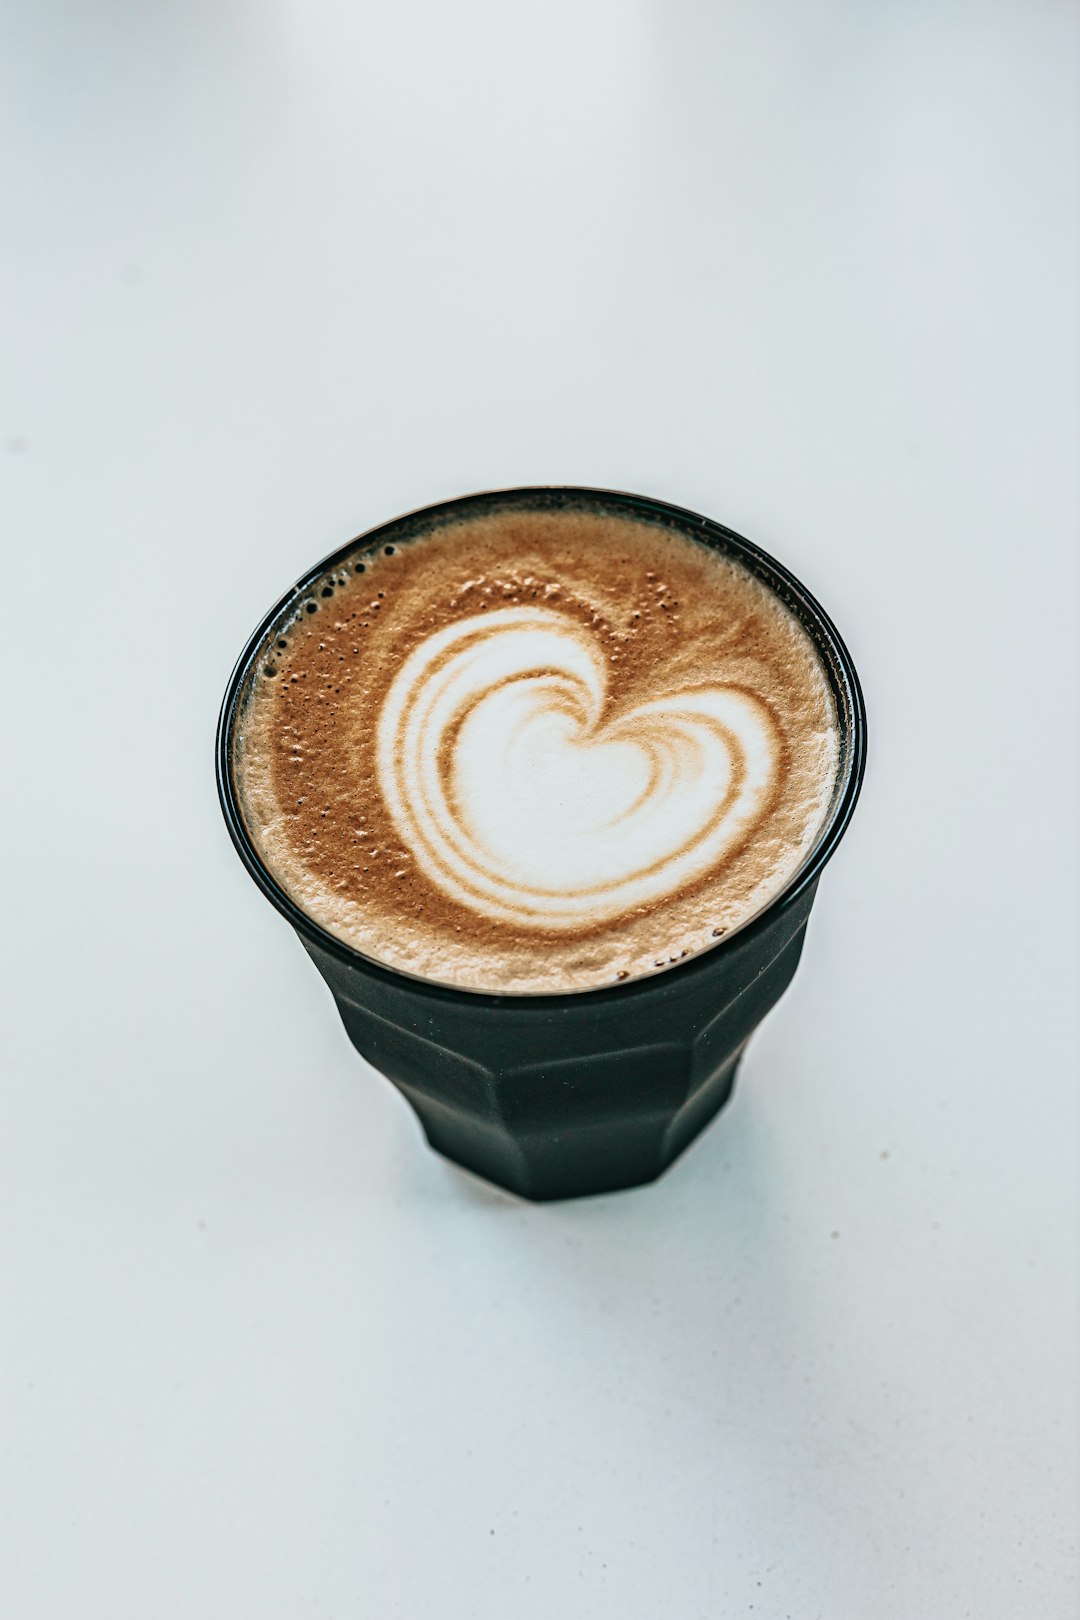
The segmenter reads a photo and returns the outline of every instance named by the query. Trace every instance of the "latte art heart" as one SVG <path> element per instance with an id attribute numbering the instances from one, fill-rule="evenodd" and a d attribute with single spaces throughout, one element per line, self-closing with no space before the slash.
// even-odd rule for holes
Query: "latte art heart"
<path id="1" fill-rule="evenodd" d="M 735 685 L 701 684 L 655 696 L 627 710 L 612 703 L 610 664 L 584 624 L 551 608 L 521 605 L 459 619 L 416 645 L 391 683 L 379 718 L 376 751 L 377 782 L 394 826 L 424 877 L 457 903 L 505 924 L 556 930 L 586 930 L 680 893 L 713 871 L 746 840 L 768 810 L 776 782 L 782 744 L 769 710 L 756 696 Z"/>

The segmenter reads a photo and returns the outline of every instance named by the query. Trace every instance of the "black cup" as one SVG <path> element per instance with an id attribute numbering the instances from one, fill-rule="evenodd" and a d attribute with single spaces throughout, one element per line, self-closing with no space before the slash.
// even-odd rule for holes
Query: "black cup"
<path id="1" fill-rule="evenodd" d="M 802 585 L 781 565 L 730 529 L 665 502 L 614 492 L 560 486 L 493 492 L 461 498 L 395 520 L 349 542 L 306 574 L 267 614 L 243 651 L 226 690 L 217 735 L 217 781 L 222 808 L 234 845 L 259 887 L 291 924 L 332 991 L 350 1039 L 365 1058 L 401 1090 L 415 1109 L 430 1145 L 453 1161 L 526 1198 L 544 1200 L 616 1190 L 654 1180 L 728 1101 L 746 1042 L 795 974 L 820 873 L 845 832 L 859 794 L 865 763 L 866 721 L 859 681 L 849 654 L 830 620 Z M 655 517 L 738 559 L 767 584 L 800 620 L 816 643 L 833 693 L 841 729 L 840 765 L 830 812 L 813 851 L 786 887 L 758 916 L 707 951 L 667 970 L 621 985 L 568 994 L 496 995 L 446 988 L 385 968 L 354 951 L 303 913 L 264 867 L 244 825 L 232 770 L 232 735 L 259 653 L 302 594 L 353 553 L 419 532 L 444 517 L 515 505 L 537 508 L 581 507 Z"/>

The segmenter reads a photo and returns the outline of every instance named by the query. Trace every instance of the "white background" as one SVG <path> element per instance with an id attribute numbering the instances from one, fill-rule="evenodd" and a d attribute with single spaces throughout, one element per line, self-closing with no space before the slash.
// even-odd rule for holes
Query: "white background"
<path id="1" fill-rule="evenodd" d="M 545 6 L 310 0 L 19 0 L 0 28 L 4 361 L 0 429 L 4 503 L 1 1298 L 0 1613 L 11 1620 L 702 1620 L 751 1614 L 773 1620 L 1061 1620 L 1078 1614 L 1076 833 L 1075 686 L 1078 391 L 1078 11 L 1058 1 L 549 0 Z M 632 1193 L 533 1209 L 458 1172 L 428 1152 L 406 1104 L 352 1053 L 325 988 L 228 846 L 211 779 L 215 713 L 234 655 L 265 608 L 298 573 L 350 535 L 403 509 L 482 486 L 570 480 L 651 492 L 726 520 L 792 565 L 838 620 L 865 678 L 872 762 L 857 819 L 823 882 L 798 980 L 752 1044 L 732 1107 L 659 1185 Z"/>

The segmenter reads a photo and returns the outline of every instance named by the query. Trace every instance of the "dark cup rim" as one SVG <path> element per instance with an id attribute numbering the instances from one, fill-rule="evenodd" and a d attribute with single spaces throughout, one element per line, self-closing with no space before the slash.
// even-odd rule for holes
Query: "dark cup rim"
<path id="1" fill-rule="evenodd" d="M 305 940 L 347 966 L 384 984 L 401 986 L 438 1000 L 461 1001 L 477 1006 L 559 1010 L 587 1002 L 626 1001 L 667 990 L 676 976 L 683 980 L 712 969 L 720 955 L 751 939 L 816 882 L 844 835 L 859 798 L 866 766 L 866 714 L 862 689 L 852 657 L 830 617 L 796 576 L 768 553 L 727 526 L 664 500 L 610 489 L 571 485 L 530 485 L 480 491 L 421 507 L 379 524 L 339 546 L 301 576 L 264 615 L 246 643 L 229 678 L 218 719 L 215 752 L 217 789 L 221 808 L 232 842 L 246 869 L 266 897 Z M 828 664 L 847 745 L 842 785 L 821 837 L 782 891 L 745 923 L 682 962 L 627 981 L 574 991 L 498 993 L 445 985 L 380 964 L 325 929 L 297 905 L 264 865 L 245 824 L 232 772 L 232 729 L 239 699 L 253 661 L 266 642 L 270 629 L 302 594 L 361 547 L 372 547 L 407 521 L 448 516 L 474 505 L 521 500 L 523 504 L 542 496 L 604 502 L 657 515 L 698 531 L 741 559 L 796 612 L 822 652 L 831 654 Z"/>

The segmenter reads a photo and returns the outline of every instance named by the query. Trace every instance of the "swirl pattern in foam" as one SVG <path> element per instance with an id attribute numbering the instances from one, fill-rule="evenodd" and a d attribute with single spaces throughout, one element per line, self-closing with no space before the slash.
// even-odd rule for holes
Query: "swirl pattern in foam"
<path id="1" fill-rule="evenodd" d="M 267 869 L 313 919 L 364 954 L 402 971 L 461 988 L 507 993 L 582 990 L 656 971 L 701 950 L 754 915 L 783 888 L 811 851 L 827 819 L 838 768 L 839 734 L 835 707 L 816 647 L 800 623 L 751 571 L 675 526 L 593 506 L 533 509 L 521 505 L 405 526 L 393 544 L 357 550 L 293 606 L 260 653 L 234 736 L 234 766 L 245 820 Z"/>
<path id="2" fill-rule="evenodd" d="M 760 820 L 776 787 L 780 742 L 768 710 L 747 690 L 707 684 L 652 699 L 607 719 L 610 666 L 593 637 L 573 618 L 545 607 L 513 607 L 466 618 L 427 638 L 413 650 L 391 685 L 378 725 L 378 782 L 392 819 L 425 876 L 452 899 L 495 921 L 565 930 L 594 926 L 677 893 L 710 871 Z"/>

